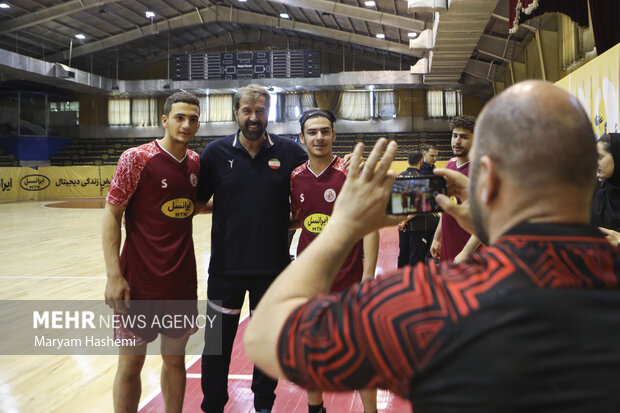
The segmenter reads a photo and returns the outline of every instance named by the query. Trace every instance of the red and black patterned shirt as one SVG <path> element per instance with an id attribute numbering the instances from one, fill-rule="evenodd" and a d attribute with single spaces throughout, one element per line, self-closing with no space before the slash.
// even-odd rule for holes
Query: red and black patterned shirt
<path id="1" fill-rule="evenodd" d="M 406 267 L 393 274 L 355 286 L 338 295 L 320 296 L 299 307 L 291 314 L 281 332 L 278 348 L 279 362 L 287 378 L 306 388 L 336 391 L 375 387 L 387 389 L 410 400 L 416 412 L 606 411 L 620 411 L 620 393 L 617 388 L 620 376 L 620 294 L 618 287 L 620 255 L 594 227 L 583 225 L 547 225 L 526 223 L 518 226 L 501 237 L 495 245 L 483 248 L 462 264 L 419 264 L 414 268 Z"/>
<path id="2" fill-rule="evenodd" d="M 125 207 L 125 219 L 126 237 L 120 259 L 121 269 L 130 286 L 132 299 L 196 299 L 197 282 L 195 257 L 192 236 L 192 220 L 196 203 L 196 189 L 200 172 L 200 159 L 195 152 L 188 150 L 186 156 L 180 161 L 161 147 L 157 140 L 134 148 L 130 148 L 121 155 L 107 197 L 107 203 Z"/>

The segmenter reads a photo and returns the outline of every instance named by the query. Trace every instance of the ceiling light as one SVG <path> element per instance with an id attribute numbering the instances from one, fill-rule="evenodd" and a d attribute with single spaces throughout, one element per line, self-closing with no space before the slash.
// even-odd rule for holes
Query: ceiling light
<path id="1" fill-rule="evenodd" d="M 155 13 L 153 11 L 148 10 L 144 12 L 146 13 L 145 14 L 146 18 L 151 19 L 155 17 Z"/>
<path id="2" fill-rule="evenodd" d="M 81 34 L 76 34 L 75 37 L 80 40 L 84 40 L 86 37 L 85 35 Z"/>
<path id="3" fill-rule="evenodd" d="M 282 12 L 281 14 L 280 12 L 280 17 L 283 19 L 289 19 L 290 17 L 288 13 L 284 12 Z"/>
<path id="4" fill-rule="evenodd" d="M 418 35 L 418 33 L 416 32 L 409 32 L 408 35 L 409 38 L 416 38 Z"/>
<path id="5" fill-rule="evenodd" d="M 6 9 L 10 8 L 10 5 L 6 3 L 0 3 L 0 8 L 2 9 Z"/>
<path id="6" fill-rule="evenodd" d="M 385 34 L 381 33 L 377 33 L 376 36 L 376 38 L 381 39 L 385 39 Z"/>
<path id="7" fill-rule="evenodd" d="M 375 1 L 371 1 L 373 0 L 369 1 L 365 1 L 365 3 L 364 3 L 366 7 L 375 7 L 376 5 Z"/>
<path id="8" fill-rule="evenodd" d="M 245 2 L 248 0 L 239 0 L 239 2 Z"/>

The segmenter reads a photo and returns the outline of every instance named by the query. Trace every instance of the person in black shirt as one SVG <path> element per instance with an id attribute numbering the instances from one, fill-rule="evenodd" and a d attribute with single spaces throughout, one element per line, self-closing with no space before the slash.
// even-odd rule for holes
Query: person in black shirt
<path id="1" fill-rule="evenodd" d="M 199 201 L 206 202 L 213 196 L 211 247 L 207 293 L 207 316 L 222 324 L 205 330 L 205 349 L 202 360 L 202 386 L 204 397 L 201 407 L 206 412 L 222 413 L 228 400 L 228 374 L 233 343 L 246 291 L 249 292 L 250 310 L 254 309 L 265 290 L 290 261 L 288 243 L 288 230 L 290 213 L 289 194 L 289 178 L 292 171 L 308 159 L 305 150 L 291 139 L 267 133 L 270 93 L 262 87 L 251 85 L 238 90 L 234 98 L 234 111 L 239 127 L 238 132 L 208 144 L 201 154 L 201 168 L 197 197 Z M 251 387 L 255 395 L 254 406 L 257 411 L 270 411 L 274 402 L 277 382 L 255 368 Z M 210 332 L 221 328 L 222 337 L 208 337 Z"/>
<path id="2" fill-rule="evenodd" d="M 432 175 L 435 168 L 435 164 L 438 158 L 438 149 L 436 145 L 432 144 L 428 144 L 422 149 L 423 159 L 421 165 L 419 169 L 423 175 Z"/>
<path id="3" fill-rule="evenodd" d="M 423 261 L 429 251 L 430 247 L 439 218 L 433 214 L 422 214 L 415 216 L 410 216 L 405 220 L 399 223 L 398 227 L 399 243 L 399 252 L 397 264 L 399 268 L 408 265 L 414 265 L 418 262 Z M 409 167 L 398 175 L 399 178 L 410 178 L 423 175 L 419 169 L 423 161 L 423 156 L 420 151 L 416 150 L 409 154 L 408 159 Z"/>
<path id="4" fill-rule="evenodd" d="M 610 133 L 602 136 L 597 143 L 598 161 L 598 176 L 601 181 L 596 190 L 592 204 L 591 215 L 592 223 L 597 226 L 618 231 L 620 231 L 620 134 L 616 133 Z"/>

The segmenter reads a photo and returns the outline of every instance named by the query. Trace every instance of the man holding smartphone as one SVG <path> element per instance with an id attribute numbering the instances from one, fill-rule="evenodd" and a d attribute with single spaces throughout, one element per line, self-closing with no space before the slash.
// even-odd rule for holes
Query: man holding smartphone
<path id="1" fill-rule="evenodd" d="M 312 109 L 301 115 L 300 122 L 301 129 L 300 140 L 307 147 L 308 161 L 296 168 L 291 174 L 290 182 L 291 204 L 293 222 L 301 225 L 301 233 L 297 250 L 298 255 L 318 236 L 329 220 L 337 197 L 347 176 L 347 171 L 343 159 L 333 154 L 332 146 L 336 136 L 333 126 L 335 118 L 331 112 L 319 109 Z M 373 279 L 378 255 L 379 233 L 375 230 L 357 242 L 343 264 L 331 287 L 331 293 L 339 292 L 362 280 Z M 308 391 L 309 413 L 323 413 L 327 410 L 323 405 L 322 392 Z M 366 413 L 377 412 L 375 388 L 359 391 Z"/>

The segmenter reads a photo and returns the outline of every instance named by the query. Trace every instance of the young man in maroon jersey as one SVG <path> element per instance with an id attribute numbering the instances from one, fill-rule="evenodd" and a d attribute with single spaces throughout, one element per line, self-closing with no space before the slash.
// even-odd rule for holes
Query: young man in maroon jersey
<path id="1" fill-rule="evenodd" d="M 107 274 L 105 301 L 118 314 L 146 316 L 145 328 L 115 328 L 115 338 L 135 339 L 136 346 L 119 348 L 119 358 L 113 393 L 115 412 L 137 411 L 141 392 L 140 374 L 145 358 L 147 343 L 153 341 L 161 333 L 163 362 L 161 378 L 161 387 L 167 412 L 181 412 L 185 388 L 185 344 L 196 328 L 187 324 L 179 329 L 149 329 L 155 319 L 171 313 L 192 316 L 197 316 L 197 288 L 196 265 L 192 237 L 192 219 L 196 206 L 196 190 L 200 167 L 199 156 L 187 147 L 199 128 L 199 101 L 193 94 L 178 92 L 167 98 L 161 120 L 166 133 L 163 138 L 128 150 L 121 155 L 107 196 L 102 229 L 102 241 Z M 122 214 L 125 215 L 126 239 L 120 256 Z M 187 304 L 180 304 L 177 300 L 186 300 Z"/>
<path id="2" fill-rule="evenodd" d="M 343 159 L 333 154 L 332 146 L 336 136 L 333 126 L 335 118 L 331 112 L 319 109 L 306 111 L 300 118 L 301 133 L 300 140 L 307 147 L 308 161 L 298 167 L 291 173 L 290 186 L 293 221 L 301 225 L 301 233 L 297 249 L 298 255 L 317 237 L 329 220 L 337 196 L 346 178 L 347 172 Z M 354 246 L 341 268 L 331 287 L 331 293 L 339 292 L 362 280 L 373 279 L 378 255 L 379 233 L 375 231 L 367 235 Z M 377 412 L 376 389 L 366 389 L 359 392 L 366 413 Z M 309 413 L 326 413 L 323 405 L 322 392 L 308 390 Z"/>
<path id="3" fill-rule="evenodd" d="M 430 250 L 433 257 L 438 258 L 442 261 L 453 261 L 457 263 L 461 262 L 477 249 L 480 244 L 478 239 L 461 228 L 453 217 L 447 214 L 442 214 L 434 235 Z M 474 139 L 474 130 L 476 119 L 472 116 L 457 116 L 451 120 L 450 125 L 452 132 L 451 145 L 454 156 L 447 163 L 446 168 L 457 171 L 467 176 L 469 175 L 470 161 L 469 155 Z"/>

